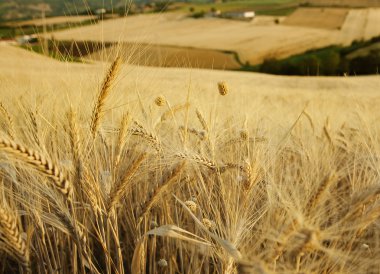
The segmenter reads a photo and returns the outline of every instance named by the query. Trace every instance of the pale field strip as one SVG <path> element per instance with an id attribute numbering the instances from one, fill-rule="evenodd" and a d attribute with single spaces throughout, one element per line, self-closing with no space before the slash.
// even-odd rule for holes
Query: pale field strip
<path id="1" fill-rule="evenodd" d="M 360 9 L 356 10 L 351 10 L 347 16 L 347 18 L 345 22 L 342 27 L 342 30 L 340 34 L 341 43 L 344 45 L 348 45 L 352 43 L 352 41 L 356 40 L 360 40 L 364 38 L 364 34 L 367 26 L 368 24 L 368 20 L 367 18 L 369 13 L 368 10 L 364 9 Z M 376 36 L 374 31 L 371 36 Z M 379 29 L 376 31 L 380 31 Z"/>
<path id="2" fill-rule="evenodd" d="M 327 27 L 337 26 L 341 22 L 341 29 L 327 29 L 304 27 L 306 23 L 301 20 L 307 21 L 310 16 L 309 11 L 305 12 L 302 8 L 296 15 L 299 26 L 277 25 L 271 24 L 263 25 L 252 23 L 210 18 L 200 19 L 192 19 L 180 14 L 161 14 L 133 16 L 125 18 L 110 20 L 97 24 L 55 32 L 54 37 L 59 40 L 94 41 L 119 42 L 137 43 L 166 46 L 172 46 L 223 51 L 232 51 L 237 52 L 242 63 L 257 64 L 268 58 L 283 58 L 309 50 L 339 44 L 347 45 L 356 40 L 367 39 L 380 35 L 380 28 L 378 28 L 380 9 L 351 10 L 347 12 L 343 10 L 335 11 L 324 10 L 325 14 L 339 13 L 338 18 L 326 22 L 325 17 L 321 17 L 322 26 Z M 285 22 L 293 20 L 291 15 Z M 313 25 L 318 24 L 314 18 Z"/>
<path id="3" fill-rule="evenodd" d="M 367 19 L 368 18 L 365 31 L 364 34 L 364 39 L 369 39 L 374 36 L 374 34 L 378 33 L 380 28 L 380 9 L 370 9 L 368 15 Z"/>

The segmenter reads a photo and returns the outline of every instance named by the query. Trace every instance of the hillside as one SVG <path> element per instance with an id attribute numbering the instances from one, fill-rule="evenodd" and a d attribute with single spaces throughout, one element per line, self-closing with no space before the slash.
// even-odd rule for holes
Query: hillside
<path id="1" fill-rule="evenodd" d="M 248 108 L 265 99 L 265 104 L 269 104 L 268 97 L 288 96 L 297 100 L 297 96 L 314 100 L 323 97 L 329 98 L 328 101 L 340 100 L 347 101 L 352 96 L 361 101 L 365 101 L 377 94 L 380 83 L 380 76 L 352 77 L 300 77 L 274 76 L 256 73 L 173 68 L 156 68 L 128 65 L 123 68 L 123 76 L 118 85 L 125 91 L 138 89 L 142 91 L 144 97 L 149 95 L 162 93 L 176 102 L 179 91 L 186 90 L 190 77 L 199 99 L 209 103 L 209 97 L 214 93 L 216 81 L 224 80 L 228 82 L 233 93 L 239 94 L 242 108 Z M 86 78 L 97 79 L 108 65 L 97 62 L 90 64 L 60 62 L 19 48 L 8 46 L 0 46 L 0 82 L 13 90 L 13 95 L 17 96 L 31 89 L 38 90 L 48 86 L 51 93 L 66 94 L 75 94 L 78 86 L 91 93 L 92 86 Z M 139 87 L 135 86 L 135 79 L 141 79 L 138 83 Z M 232 105 L 237 102 L 225 102 Z"/>

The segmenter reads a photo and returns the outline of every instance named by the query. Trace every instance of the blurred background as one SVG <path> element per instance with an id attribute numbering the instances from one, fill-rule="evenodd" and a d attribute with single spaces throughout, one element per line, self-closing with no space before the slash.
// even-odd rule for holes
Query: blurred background
<path id="1" fill-rule="evenodd" d="M 75 62 L 109 61 L 114 59 L 116 52 L 122 51 L 126 63 L 158 67 L 183 67 L 260 72 L 280 75 L 325 76 L 378 74 L 380 63 L 380 0 L 247 0 L 243 1 L 223 0 L 196 0 L 192 1 L 140 0 L 129 2 L 121 0 L 0 0 L 0 43 L 16 45 L 57 59 Z"/>

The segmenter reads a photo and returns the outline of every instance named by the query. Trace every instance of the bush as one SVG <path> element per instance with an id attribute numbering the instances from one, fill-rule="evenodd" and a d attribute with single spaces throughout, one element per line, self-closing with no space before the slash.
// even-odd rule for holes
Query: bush
<path id="1" fill-rule="evenodd" d="M 377 74 L 379 73 L 380 63 L 380 50 L 376 50 L 378 51 L 371 51 L 371 53 L 367 56 L 362 57 L 358 57 L 352 60 L 351 61 L 349 65 L 350 69 L 350 74 L 355 75 L 360 75 Z"/>
<path id="2" fill-rule="evenodd" d="M 191 16 L 193 18 L 197 19 L 199 18 L 203 18 L 205 15 L 205 11 L 201 10 L 201 11 L 193 13 Z"/>

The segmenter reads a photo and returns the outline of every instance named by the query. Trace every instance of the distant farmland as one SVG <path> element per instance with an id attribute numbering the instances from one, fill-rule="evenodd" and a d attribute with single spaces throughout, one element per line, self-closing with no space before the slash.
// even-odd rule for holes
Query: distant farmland
<path id="1" fill-rule="evenodd" d="M 172 58 L 173 49 L 183 48 L 181 55 L 186 56 L 183 60 L 175 58 L 175 63 L 184 63 L 195 64 L 200 63 L 205 56 L 202 50 L 206 50 L 209 56 L 211 51 L 215 52 L 206 64 L 203 60 L 202 67 L 220 67 L 228 69 L 236 68 L 236 62 L 231 62 L 231 55 L 225 57 L 225 52 L 235 52 L 240 64 L 256 65 L 267 59 L 281 59 L 310 50 L 335 45 L 348 45 L 357 40 L 368 39 L 380 35 L 379 23 L 380 9 L 354 9 L 350 10 L 320 9 L 306 9 L 302 8 L 285 19 L 284 23 L 280 23 L 283 19 L 276 17 L 265 17 L 261 22 L 259 17 L 251 22 L 244 22 L 213 18 L 192 19 L 177 13 L 142 15 L 105 21 L 97 24 L 56 32 L 52 34 L 58 41 L 97 42 L 117 43 L 119 42 L 140 45 L 149 45 L 156 50 L 150 52 L 150 60 L 154 60 L 152 65 L 156 66 L 159 60 L 167 60 Z M 161 57 L 154 57 L 155 53 L 160 53 Z M 163 66 L 173 66 L 164 62 Z M 184 50 L 189 52 L 184 54 Z"/>

